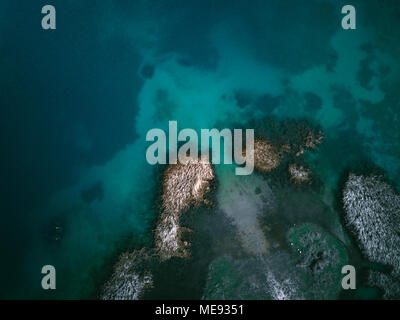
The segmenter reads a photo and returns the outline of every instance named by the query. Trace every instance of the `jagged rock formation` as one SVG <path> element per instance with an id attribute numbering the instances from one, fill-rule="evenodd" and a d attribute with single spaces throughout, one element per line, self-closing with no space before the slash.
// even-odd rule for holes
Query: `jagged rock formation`
<path id="1" fill-rule="evenodd" d="M 323 133 L 322 131 L 314 132 L 313 131 L 309 129 L 304 142 L 304 147 L 313 150 L 317 150 L 317 146 L 322 143 L 324 138 Z M 305 152 L 303 150 L 305 149 L 301 148 L 297 154 Z"/>
<path id="2" fill-rule="evenodd" d="M 212 183 L 215 177 L 214 169 L 210 161 L 204 160 L 200 159 L 191 159 L 185 164 L 179 163 L 175 165 L 169 165 L 164 173 L 162 185 L 161 208 L 161 213 L 158 224 L 155 231 L 155 240 L 156 250 L 161 260 L 165 260 L 174 256 L 184 258 L 190 254 L 188 248 L 190 244 L 181 240 L 181 236 L 184 229 L 180 226 L 179 221 L 180 216 L 192 206 L 196 207 L 202 204 L 211 204 L 204 196 L 212 190 Z"/>
<path id="3" fill-rule="evenodd" d="M 101 291 L 100 298 L 104 300 L 138 300 L 145 290 L 150 289 L 153 285 L 153 279 L 152 274 L 148 271 L 142 270 L 144 261 L 150 257 L 145 248 L 140 250 L 136 250 L 130 253 L 126 252 L 121 255 L 118 261 L 115 265 L 110 279 L 106 282 Z"/>
<path id="4" fill-rule="evenodd" d="M 253 157 L 254 167 L 260 171 L 264 172 L 268 172 L 278 167 L 280 163 L 280 153 L 275 148 L 275 147 L 263 139 L 256 139 L 254 142 L 254 152 L 248 156 Z"/>
<path id="5" fill-rule="evenodd" d="M 324 136 L 323 131 L 313 128 L 311 124 L 306 121 L 291 120 L 283 121 L 279 121 L 268 118 L 261 121 L 261 123 L 255 123 L 256 132 L 258 136 L 254 141 L 254 152 L 245 151 L 244 154 L 249 153 L 248 157 L 253 157 L 254 163 L 254 167 L 258 172 L 268 173 L 278 168 L 280 164 L 291 162 L 289 166 L 289 173 L 291 177 L 291 182 L 298 184 L 310 181 L 311 171 L 296 163 L 296 158 L 301 156 L 308 150 L 316 151 L 319 145 L 323 142 Z"/>
<path id="6" fill-rule="evenodd" d="M 385 290 L 384 298 L 389 299 L 400 299 L 400 196 L 385 182 L 383 177 L 374 175 L 365 176 L 350 174 L 343 190 L 343 202 L 345 213 L 345 221 L 354 235 L 363 254 L 371 261 L 391 266 L 393 269 L 391 274 L 386 274 L 375 271 L 370 271 L 369 280 L 370 285 L 379 287 Z"/>
<path id="7" fill-rule="evenodd" d="M 294 164 L 290 164 L 288 168 L 291 179 L 294 183 L 299 184 L 307 182 L 310 180 L 310 170 L 298 165 Z"/>

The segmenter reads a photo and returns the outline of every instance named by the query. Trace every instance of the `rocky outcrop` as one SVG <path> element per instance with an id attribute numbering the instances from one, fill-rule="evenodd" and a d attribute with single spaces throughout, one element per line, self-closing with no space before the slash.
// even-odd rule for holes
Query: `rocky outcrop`
<path id="1" fill-rule="evenodd" d="M 296 184 L 300 184 L 305 183 L 310 181 L 310 176 L 311 172 L 310 170 L 305 168 L 302 166 L 294 164 L 290 164 L 288 168 L 289 174 L 292 181 Z"/>
<path id="2" fill-rule="evenodd" d="M 372 175 L 366 176 L 350 174 L 343 190 L 343 202 L 345 213 L 345 221 L 352 232 L 364 256 L 373 262 L 391 266 L 393 269 L 390 274 L 381 273 L 376 271 L 371 271 L 369 275 L 369 284 L 372 286 L 377 286 L 381 288 L 385 291 L 384 298 L 389 299 L 400 299 L 400 197 L 384 179 L 382 176 Z"/>
<path id="3" fill-rule="evenodd" d="M 278 167 L 280 163 L 280 153 L 276 150 L 274 146 L 263 139 L 256 139 L 254 142 L 254 153 L 249 154 L 254 158 L 254 167 L 260 171 L 264 172 L 268 172 Z"/>
<path id="4" fill-rule="evenodd" d="M 163 174 L 161 204 L 161 214 L 155 232 L 155 240 L 156 250 L 161 260 L 165 260 L 174 256 L 183 258 L 189 256 L 190 253 L 188 248 L 190 244 L 181 240 L 182 232 L 186 230 L 181 227 L 179 221 L 181 214 L 188 210 L 191 206 L 197 207 L 203 204 L 211 204 L 204 196 L 212 190 L 212 183 L 215 178 L 214 170 L 210 161 L 204 160 L 200 159 L 192 159 L 185 164 L 179 163 L 175 165 L 169 165 Z"/>
<path id="5" fill-rule="evenodd" d="M 119 257 L 118 261 L 114 266 L 113 272 L 110 278 L 103 287 L 100 296 L 100 298 L 104 300 L 138 300 L 145 291 L 153 286 L 153 275 L 148 271 L 144 270 L 143 265 L 147 259 L 151 259 L 145 248 L 140 250 L 136 250 L 132 252 L 125 252 Z"/>

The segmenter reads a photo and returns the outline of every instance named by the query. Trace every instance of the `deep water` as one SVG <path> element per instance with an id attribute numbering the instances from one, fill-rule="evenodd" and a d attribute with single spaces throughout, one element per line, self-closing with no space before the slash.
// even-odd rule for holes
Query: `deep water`
<path id="1" fill-rule="evenodd" d="M 153 128 L 168 129 L 168 120 L 178 120 L 178 128 L 247 128 L 251 125 L 265 125 L 292 120 L 306 123 L 324 132 L 324 140 L 317 150 L 304 154 L 298 162 L 312 171 L 315 183 L 304 186 L 289 185 L 283 165 L 272 175 L 256 173 L 243 184 L 228 168 L 219 167 L 215 208 L 207 211 L 203 208 L 190 211 L 181 222 L 193 230 L 191 236 L 193 255 L 187 262 L 176 259 L 153 267 L 156 286 L 145 298 L 204 298 L 204 291 L 213 275 L 208 267 L 229 261 L 234 267 L 223 265 L 232 274 L 254 262 L 257 281 L 269 281 L 267 275 L 258 275 L 265 263 L 270 270 L 276 270 L 278 264 L 288 264 L 288 270 L 295 270 L 286 235 L 291 226 L 314 222 L 346 248 L 351 263 L 368 265 L 343 224 L 339 198 L 343 176 L 350 171 L 369 172 L 378 166 L 396 189 L 400 183 L 400 70 L 399 66 L 400 6 L 399 1 L 352 1 L 357 10 L 357 30 L 341 29 L 341 7 L 348 2 L 335 0 L 285 1 L 272 0 L 250 1 L 239 0 L 167 1 L 93 1 L 53 0 L 57 13 L 57 30 L 41 30 L 41 4 L 30 1 L 3 0 L 0 12 L 0 132 L 1 146 L 0 299 L 96 299 L 120 253 L 153 245 L 153 233 L 159 212 L 160 168 L 149 165 L 145 159 L 147 131 Z M 265 182 L 265 189 L 245 190 L 249 203 L 239 203 L 254 213 L 257 222 L 248 226 L 266 237 L 272 261 L 266 262 L 243 245 L 243 236 L 238 213 L 227 214 L 222 202 L 239 192 L 238 185 L 256 183 Z M 48 292 L 41 289 L 41 266 L 53 264 L 57 271 L 57 290 Z M 272 207 L 255 207 L 256 194 L 274 194 Z M 349 298 L 374 298 L 380 295 L 376 288 L 365 288 Z M 293 271 L 296 284 L 304 274 Z M 291 291 L 290 298 L 301 298 Z M 275 297 L 270 291 L 264 298 Z M 251 291 L 243 297 L 253 297 Z"/>

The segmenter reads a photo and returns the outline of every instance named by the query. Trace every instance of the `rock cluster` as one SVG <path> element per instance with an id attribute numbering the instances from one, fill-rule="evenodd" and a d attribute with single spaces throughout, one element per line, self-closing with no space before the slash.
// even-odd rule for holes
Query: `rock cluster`
<path id="1" fill-rule="evenodd" d="M 256 139 L 254 142 L 254 152 L 249 156 L 253 156 L 254 160 L 254 167 L 260 171 L 264 172 L 268 172 L 278 167 L 280 163 L 280 153 L 276 150 L 274 146 L 263 139 Z"/>
<path id="2" fill-rule="evenodd" d="M 295 183 L 298 184 L 304 183 L 309 181 L 310 179 L 310 174 L 311 174 L 310 170 L 305 168 L 302 166 L 294 164 L 290 164 L 288 168 L 291 180 Z"/>

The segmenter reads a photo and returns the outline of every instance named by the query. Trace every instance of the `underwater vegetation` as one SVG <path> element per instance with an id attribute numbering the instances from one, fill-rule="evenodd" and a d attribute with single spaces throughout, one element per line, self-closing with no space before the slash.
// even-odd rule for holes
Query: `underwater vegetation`
<path id="1" fill-rule="evenodd" d="M 205 286 L 203 299 L 276 299 L 280 300 L 301 299 L 333 299 L 337 298 L 341 289 L 340 281 L 342 265 L 348 262 L 346 248 L 342 243 L 328 232 L 314 224 L 306 223 L 290 229 L 287 233 L 287 241 L 291 248 L 290 250 L 275 251 L 273 253 L 238 259 L 225 255 L 217 258 L 210 264 L 206 287 Z"/>
<path id="2" fill-rule="evenodd" d="M 287 234 L 287 239 L 292 249 L 296 254 L 298 258 L 298 267 L 302 268 L 307 272 L 311 274 L 311 284 L 309 284 L 307 290 L 311 296 L 310 299 L 336 299 L 341 290 L 341 268 L 348 263 L 348 258 L 347 251 L 343 243 L 328 232 L 316 224 L 306 223 L 299 226 L 296 226 L 290 229 Z"/>

